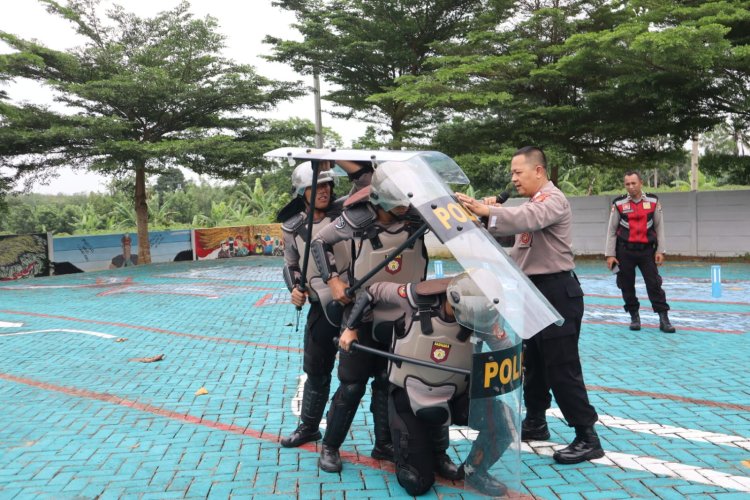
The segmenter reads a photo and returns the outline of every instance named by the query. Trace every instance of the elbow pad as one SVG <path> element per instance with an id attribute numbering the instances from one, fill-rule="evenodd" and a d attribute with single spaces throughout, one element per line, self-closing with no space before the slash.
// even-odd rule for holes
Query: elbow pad
<path id="1" fill-rule="evenodd" d="M 320 240 L 314 240 L 310 246 L 310 252 L 319 271 L 322 280 L 327 284 L 333 273 L 338 272 L 335 266 L 330 263 L 326 249 L 326 245 Z"/>
<path id="2" fill-rule="evenodd" d="M 298 268 L 293 268 L 290 266 L 284 266 L 282 272 L 284 281 L 286 285 L 290 292 L 300 283 L 300 279 L 294 276 L 299 275 L 300 271 Z"/>
<path id="3" fill-rule="evenodd" d="M 346 327 L 350 329 L 357 329 L 361 323 L 361 320 L 363 316 L 370 308 L 373 298 L 367 291 L 359 293 L 353 305 L 348 317 Z"/>

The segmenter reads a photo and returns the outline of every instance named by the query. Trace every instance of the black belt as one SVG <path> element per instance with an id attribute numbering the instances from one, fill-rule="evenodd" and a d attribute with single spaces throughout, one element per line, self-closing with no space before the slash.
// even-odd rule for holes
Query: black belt
<path id="1" fill-rule="evenodd" d="M 535 283 L 539 282 L 559 279 L 567 277 L 575 277 L 574 271 L 570 270 L 568 271 L 563 271 L 554 273 L 533 275 L 528 276 L 531 281 Z"/>
<path id="2" fill-rule="evenodd" d="M 643 250 L 655 246 L 651 243 L 634 243 L 630 242 L 618 241 L 619 245 L 629 250 Z"/>

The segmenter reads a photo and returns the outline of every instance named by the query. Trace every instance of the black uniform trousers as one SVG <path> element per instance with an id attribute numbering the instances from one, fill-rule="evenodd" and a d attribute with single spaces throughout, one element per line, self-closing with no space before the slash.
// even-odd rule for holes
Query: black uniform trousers
<path id="1" fill-rule="evenodd" d="M 343 383 L 366 383 L 370 377 L 384 377 L 387 370 L 388 360 L 383 357 L 351 349 L 349 352 L 343 351 L 339 355 L 338 378 Z M 385 352 L 389 351 L 388 346 L 380 343 L 372 338 L 372 322 L 365 322 L 360 325 L 358 329 L 358 342 L 362 345 L 379 349 Z"/>
<path id="2" fill-rule="evenodd" d="M 339 327 L 333 326 L 327 320 L 320 302 L 311 302 L 307 317 L 304 339 L 304 351 L 303 370 L 309 376 L 330 376 L 333 369 L 338 348 L 333 342 L 333 338 L 339 334 Z"/>
<path id="3" fill-rule="evenodd" d="M 569 426 L 591 426 L 597 421 L 598 415 L 589 401 L 583 378 L 578 348 L 578 344 L 584 308 L 583 301 L 583 292 L 576 276 L 572 271 L 546 275 L 528 276 L 531 280 L 565 320 L 562 326 L 550 325 L 530 339 L 524 340 L 524 399 L 527 412 L 543 412 L 550 407 L 552 393 Z"/>
<path id="4" fill-rule="evenodd" d="M 653 309 L 657 313 L 669 310 L 665 293 L 662 288 L 662 280 L 655 262 L 655 248 L 651 245 L 638 246 L 626 243 L 618 240 L 616 250 L 616 254 L 620 270 L 616 278 L 617 285 L 621 290 L 624 301 L 624 309 L 628 312 L 634 312 L 639 310 L 640 304 L 635 291 L 636 268 L 640 269 L 646 286 L 648 296 Z"/>

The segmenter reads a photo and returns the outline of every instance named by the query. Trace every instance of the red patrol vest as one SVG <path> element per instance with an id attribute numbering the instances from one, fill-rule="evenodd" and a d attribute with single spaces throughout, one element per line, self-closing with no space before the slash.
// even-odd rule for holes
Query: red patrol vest
<path id="1" fill-rule="evenodd" d="M 626 195 L 616 198 L 613 202 L 613 207 L 618 211 L 620 219 L 616 233 L 618 240 L 629 243 L 652 244 L 656 244 L 657 240 L 657 235 L 654 226 L 654 216 L 658 203 L 658 197 L 652 194 L 647 193 L 643 193 L 640 200 L 637 203 Z"/>

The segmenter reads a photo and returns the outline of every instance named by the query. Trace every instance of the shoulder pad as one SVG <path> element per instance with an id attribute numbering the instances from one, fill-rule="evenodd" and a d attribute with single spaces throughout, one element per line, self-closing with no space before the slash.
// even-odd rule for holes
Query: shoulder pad
<path id="1" fill-rule="evenodd" d="M 425 290 L 420 287 L 421 283 L 417 284 L 411 283 L 406 284 L 406 292 L 410 305 L 414 308 L 420 310 L 427 307 L 434 308 L 439 307 L 440 303 L 440 298 L 435 296 L 438 295 L 442 292 L 424 294 L 419 292 Z M 450 282 L 450 277 L 446 282 Z"/>
<path id="2" fill-rule="evenodd" d="M 355 229 L 362 229 L 376 221 L 376 212 L 373 206 L 368 203 L 363 203 L 348 208 L 342 212 L 342 216 L 347 223 Z"/>
<path id="3" fill-rule="evenodd" d="M 612 200 L 612 204 L 616 204 L 617 202 L 627 198 L 627 195 L 620 195 Z"/>
<path id="4" fill-rule="evenodd" d="M 650 201 L 653 201 L 658 202 L 658 197 L 657 195 L 652 193 L 648 193 L 644 192 L 643 195 L 644 198 L 651 199 Z"/>
<path id="5" fill-rule="evenodd" d="M 304 225 L 306 221 L 306 215 L 302 212 L 298 212 L 296 215 L 291 217 L 285 221 L 282 225 L 282 230 L 289 233 L 294 233 Z"/>
<path id="6" fill-rule="evenodd" d="M 370 186 L 367 186 L 349 195 L 344 203 L 344 207 L 348 208 L 364 202 L 369 201 L 370 194 L 371 190 Z"/>

